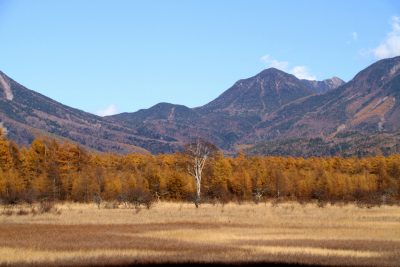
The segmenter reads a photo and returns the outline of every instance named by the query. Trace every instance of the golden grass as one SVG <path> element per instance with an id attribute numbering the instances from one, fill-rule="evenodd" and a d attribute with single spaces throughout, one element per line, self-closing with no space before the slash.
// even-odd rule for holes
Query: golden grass
<path id="1" fill-rule="evenodd" d="M 310 247 L 296 247 L 274 246 L 241 246 L 245 249 L 255 250 L 259 252 L 270 254 L 281 254 L 285 255 L 296 254 L 296 255 L 301 254 L 306 254 L 320 256 L 324 256 L 347 257 L 377 257 L 382 256 L 382 253 L 367 251 L 348 250 L 338 249 L 330 249 Z"/>
<path id="2" fill-rule="evenodd" d="M 378 266 L 397 266 L 400 253 L 400 206 L 386 206 L 363 209 L 353 205 L 335 206 L 328 205 L 324 208 L 320 208 L 313 204 L 302 205 L 289 202 L 274 206 L 269 203 L 256 205 L 251 203 L 219 205 L 204 204 L 197 210 L 192 203 L 157 203 L 151 210 L 143 209 L 137 213 L 132 209 L 121 206 L 117 209 L 99 209 L 93 204 L 80 204 L 66 203 L 58 206 L 62 214 L 26 215 L 0 216 L 0 264 L 56 264 L 60 262 L 73 265 L 86 264 L 103 264 L 121 262 L 127 263 L 136 261 L 144 263 L 149 262 L 215 262 L 270 261 L 308 264 Z"/>
<path id="3" fill-rule="evenodd" d="M 85 260 L 91 260 L 99 258 L 112 258 L 116 257 L 121 258 L 132 258 L 151 257 L 164 255 L 168 252 L 146 250 L 126 249 L 94 249 L 87 251 L 83 250 L 71 251 L 65 251 L 59 250 L 55 251 L 47 250 L 40 250 L 16 248 L 4 247 L 0 249 L 0 254 L 1 264 L 31 263 L 53 263 L 70 261 L 76 259 Z"/>

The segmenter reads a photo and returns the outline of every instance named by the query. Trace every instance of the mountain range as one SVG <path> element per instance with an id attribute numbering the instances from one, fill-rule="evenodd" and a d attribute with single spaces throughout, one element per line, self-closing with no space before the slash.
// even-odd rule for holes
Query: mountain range
<path id="1" fill-rule="evenodd" d="M 111 116 L 101 117 L 66 106 L 42 95 L 26 88 L 0 71 L 0 127 L 4 128 L 9 138 L 22 145 L 29 144 L 35 137 L 44 136 L 62 140 L 70 140 L 93 150 L 120 153 L 140 152 L 167 153 L 177 151 L 194 138 L 200 137 L 211 142 L 228 154 L 234 154 L 241 150 L 251 154 L 303 156 L 358 156 L 400 153 L 400 56 L 378 61 L 360 72 L 347 83 L 336 77 L 322 81 L 301 80 L 292 75 L 273 68 L 267 69 L 250 78 L 239 80 L 214 100 L 200 107 L 193 108 L 167 103 L 159 103 L 152 107 L 131 113 L 123 113 Z"/>

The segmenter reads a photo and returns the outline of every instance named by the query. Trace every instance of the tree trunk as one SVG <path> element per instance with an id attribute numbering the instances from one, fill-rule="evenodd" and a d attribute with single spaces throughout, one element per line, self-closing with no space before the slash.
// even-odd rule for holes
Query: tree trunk
<path id="1" fill-rule="evenodd" d="M 198 208 L 200 204 L 201 198 L 201 182 L 200 184 L 201 178 L 200 179 L 198 178 L 196 182 L 196 191 L 195 204 L 196 208 Z"/>

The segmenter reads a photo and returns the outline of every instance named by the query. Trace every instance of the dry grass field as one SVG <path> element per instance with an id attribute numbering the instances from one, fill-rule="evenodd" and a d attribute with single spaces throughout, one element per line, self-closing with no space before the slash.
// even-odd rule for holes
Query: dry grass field
<path id="1" fill-rule="evenodd" d="M 64 265 L 107 265 L 163 263 L 169 262 L 176 263 L 194 262 L 199 263 L 235 263 L 264 262 L 351 266 L 400 266 L 400 206 L 386 206 L 370 208 L 359 208 L 353 205 L 331 206 L 320 208 L 313 204 L 282 203 L 276 206 L 270 203 L 254 204 L 234 204 L 220 205 L 202 204 L 198 210 L 193 204 L 169 203 L 157 203 L 151 210 L 143 209 L 137 211 L 121 206 L 115 209 L 97 208 L 95 204 L 73 204 L 65 203 L 56 207 L 62 212 L 37 215 L 17 215 L 16 211 L 30 207 L 15 207 L 13 215 L 7 215 L 1 206 L 0 225 L 0 265 L 32 265 L 39 266 Z"/>

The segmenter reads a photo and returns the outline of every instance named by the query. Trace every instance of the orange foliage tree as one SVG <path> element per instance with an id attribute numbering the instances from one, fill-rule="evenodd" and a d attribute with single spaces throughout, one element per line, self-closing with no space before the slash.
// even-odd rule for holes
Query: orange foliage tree
<path id="1" fill-rule="evenodd" d="M 9 203 L 39 201 L 45 199 L 64 201 L 90 202 L 97 198 L 123 202 L 136 200 L 143 197 L 171 201 L 183 201 L 197 199 L 198 193 L 197 181 L 190 176 L 187 169 L 192 159 L 181 153 L 156 155 L 144 154 L 117 155 L 113 154 L 89 152 L 77 145 L 66 142 L 60 143 L 53 140 L 40 139 L 34 140 L 30 146 L 20 148 L 14 143 L 10 141 L 0 131 L 0 202 Z M 243 152 L 235 157 L 227 157 L 220 151 L 216 151 L 212 157 L 207 157 L 207 164 L 203 166 L 201 187 L 202 201 L 253 201 L 257 203 L 263 199 L 286 199 L 304 201 L 334 202 L 339 201 L 356 201 L 360 203 L 397 203 L 400 199 L 400 155 L 359 158 L 303 158 L 256 156 L 246 156 Z"/>

